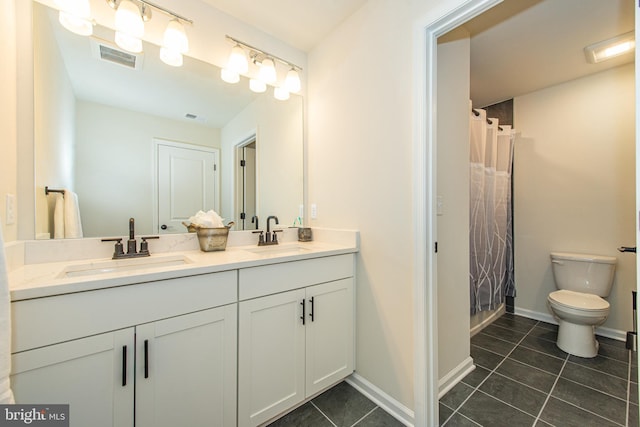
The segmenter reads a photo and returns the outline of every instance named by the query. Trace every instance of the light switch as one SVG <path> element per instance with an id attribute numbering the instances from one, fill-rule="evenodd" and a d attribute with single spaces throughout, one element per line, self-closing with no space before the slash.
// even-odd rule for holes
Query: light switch
<path id="1" fill-rule="evenodd" d="M 436 212 L 438 216 L 442 216 L 443 214 L 443 204 L 444 206 L 443 197 L 441 196 L 437 196 L 436 208 Z"/>
<path id="2" fill-rule="evenodd" d="M 311 219 L 317 219 L 317 206 L 314 202 L 312 205 L 311 203 Z"/>

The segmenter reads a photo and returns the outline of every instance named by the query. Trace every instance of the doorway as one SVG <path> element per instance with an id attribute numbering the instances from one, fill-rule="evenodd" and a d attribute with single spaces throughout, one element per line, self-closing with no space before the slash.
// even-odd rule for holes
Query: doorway
<path id="1" fill-rule="evenodd" d="M 435 22 L 425 23 L 423 37 L 416 43 L 419 47 L 416 53 L 419 60 L 418 74 L 427 77 L 416 82 L 418 90 L 425 95 L 416 106 L 417 120 L 419 124 L 416 145 L 415 167 L 416 173 L 414 179 L 418 186 L 415 196 L 417 201 L 417 219 L 416 230 L 420 235 L 417 240 L 417 257 L 421 260 L 416 267 L 416 323 L 418 332 L 416 338 L 416 375 L 416 425 L 437 425 L 436 407 L 439 389 L 437 363 L 429 363 L 431 355 L 438 352 L 437 310 L 438 302 L 439 259 L 436 255 L 436 242 L 438 242 L 438 256 L 442 253 L 446 244 L 438 233 L 440 218 L 438 212 L 450 213 L 448 199 L 438 200 L 438 174 L 443 165 L 438 165 L 436 154 L 442 141 L 438 128 L 441 117 L 436 116 L 437 95 L 439 90 L 437 76 L 438 57 L 437 46 L 438 38 L 496 5 L 498 1 L 479 0 L 468 2 L 462 7 Z M 427 360 L 427 367 L 420 367 L 422 360 Z M 443 114 L 438 107 L 438 113 Z"/>
<path id="2" fill-rule="evenodd" d="M 236 146 L 236 159 L 235 163 L 236 169 L 236 190 L 235 194 L 236 206 L 236 222 L 238 230 L 259 229 L 257 213 L 257 192 L 256 171 L 257 167 L 256 160 L 257 146 L 256 135 L 253 135 Z"/>

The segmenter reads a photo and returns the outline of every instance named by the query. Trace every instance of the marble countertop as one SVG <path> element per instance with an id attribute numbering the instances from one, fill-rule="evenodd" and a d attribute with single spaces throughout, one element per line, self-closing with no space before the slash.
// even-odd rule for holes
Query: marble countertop
<path id="1" fill-rule="evenodd" d="M 99 268 L 106 264 L 113 264 L 110 258 L 79 259 L 50 262 L 27 263 L 9 272 L 9 287 L 12 301 L 16 301 L 134 284 L 231 270 L 356 252 L 358 251 L 357 234 L 355 239 L 340 239 L 336 241 L 284 242 L 276 246 L 264 247 L 259 248 L 255 245 L 231 246 L 224 251 L 212 252 L 203 252 L 199 250 L 185 250 L 155 253 L 148 257 L 121 260 L 117 262 L 119 266 L 134 264 L 139 260 L 178 260 L 180 265 L 163 265 L 150 267 L 145 261 L 139 266 L 94 274 L 83 275 L 76 277 L 68 277 L 65 273 L 70 270 Z"/>

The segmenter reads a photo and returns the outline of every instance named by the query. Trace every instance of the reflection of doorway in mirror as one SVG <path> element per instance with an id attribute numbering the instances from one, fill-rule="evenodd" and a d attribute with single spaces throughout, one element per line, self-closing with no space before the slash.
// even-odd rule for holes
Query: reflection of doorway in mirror
<path id="1" fill-rule="evenodd" d="M 255 135 L 237 146 L 236 151 L 236 159 L 237 181 L 236 190 L 237 216 L 236 221 L 239 230 L 245 230 L 255 228 L 257 229 L 257 222 L 252 223 L 253 218 L 256 214 L 256 138 Z"/>
<path id="2" fill-rule="evenodd" d="M 154 151 L 156 159 L 156 187 L 157 212 L 154 219 L 154 228 L 158 234 L 183 233 L 187 231 L 182 222 L 186 221 L 200 210 L 207 211 L 212 209 L 219 213 L 218 167 L 219 161 L 219 149 L 154 139 Z"/>

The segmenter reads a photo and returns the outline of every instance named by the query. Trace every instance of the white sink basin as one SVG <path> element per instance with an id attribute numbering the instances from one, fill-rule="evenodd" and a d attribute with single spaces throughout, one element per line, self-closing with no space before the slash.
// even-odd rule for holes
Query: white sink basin
<path id="1" fill-rule="evenodd" d="M 182 255 L 166 256 L 152 256 L 139 258 L 113 260 L 70 265 L 64 268 L 62 272 L 57 276 L 60 278 L 67 278 L 88 276 L 139 270 L 154 269 L 189 264 L 194 261 Z"/>
<path id="2" fill-rule="evenodd" d="M 258 246 L 254 248 L 246 249 L 245 250 L 252 253 L 266 256 L 273 255 L 293 255 L 307 253 L 311 250 L 307 247 L 296 244 L 277 244 L 279 245 L 263 246 Z"/>

